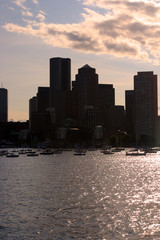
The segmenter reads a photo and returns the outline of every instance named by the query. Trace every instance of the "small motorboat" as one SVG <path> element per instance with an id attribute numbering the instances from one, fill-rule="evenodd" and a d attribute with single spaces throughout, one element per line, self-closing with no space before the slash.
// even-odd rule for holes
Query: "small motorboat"
<path id="1" fill-rule="evenodd" d="M 108 149 L 109 150 L 106 150 L 100 151 L 104 154 L 114 154 L 114 152 L 112 152 L 112 151 Z"/>
<path id="2" fill-rule="evenodd" d="M 29 152 L 28 151 L 27 156 L 32 157 L 40 155 L 36 152 Z"/>
<path id="3" fill-rule="evenodd" d="M 117 148 L 113 148 L 112 151 L 113 152 L 120 152 L 126 149 L 119 147 L 115 147 Z"/>
<path id="4" fill-rule="evenodd" d="M 11 153 L 7 153 L 6 156 L 7 157 L 11 158 L 18 157 L 19 157 L 19 154 L 16 152 L 9 152 Z"/>
<path id="5" fill-rule="evenodd" d="M 137 150 L 138 151 L 130 151 L 126 152 L 126 156 L 145 156 L 146 154 L 146 152 L 145 151 L 141 151 Z"/>
<path id="6" fill-rule="evenodd" d="M 76 156 L 80 155 L 78 156 L 84 156 L 86 153 L 86 151 L 79 149 L 80 150 L 75 150 L 74 155 L 78 155 Z"/>
<path id="7" fill-rule="evenodd" d="M 43 151 L 39 154 L 44 155 L 52 155 L 53 153 L 53 151 L 48 149 Z"/>

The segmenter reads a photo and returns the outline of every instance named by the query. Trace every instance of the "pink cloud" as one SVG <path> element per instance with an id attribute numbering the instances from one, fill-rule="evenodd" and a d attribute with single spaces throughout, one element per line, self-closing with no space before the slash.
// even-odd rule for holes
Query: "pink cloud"
<path id="1" fill-rule="evenodd" d="M 26 21 L 26 26 L 22 26 L 11 23 L 9 23 L 3 26 L 7 31 L 20 33 L 23 34 L 40 37 L 47 44 L 49 44 L 55 47 L 69 48 L 86 53 L 105 54 L 109 54 L 115 57 L 127 57 L 132 59 L 159 63 L 160 51 L 159 43 L 160 33 L 160 4 L 151 0 L 145 1 L 131 0 L 133 1 L 125 0 L 113 1 L 101 0 L 84 0 L 83 3 L 85 6 L 83 15 L 83 21 L 79 23 L 63 24 L 45 23 L 45 15 L 43 11 L 39 12 L 34 21 Z M 26 0 L 17 0 L 17 4 L 23 4 Z M 103 8 L 103 13 L 97 12 L 97 8 Z"/>

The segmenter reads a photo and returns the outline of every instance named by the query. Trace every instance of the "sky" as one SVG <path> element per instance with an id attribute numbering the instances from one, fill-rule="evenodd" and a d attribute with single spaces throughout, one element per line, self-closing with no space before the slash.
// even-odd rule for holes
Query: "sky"
<path id="1" fill-rule="evenodd" d="M 87 64 L 96 69 L 99 79 L 99 83 L 112 84 L 115 89 L 115 99 L 116 105 L 125 105 L 125 90 L 133 90 L 133 77 L 140 71 L 152 71 L 160 77 L 160 0 L 94 0 L 0 0 L 0 80 L 1 86 L 8 89 L 9 120 L 20 121 L 26 121 L 29 117 L 29 99 L 36 95 L 39 86 L 49 86 L 49 59 L 53 57 L 58 57 L 71 58 L 71 64 L 72 80 L 74 80 L 79 68 Z M 160 94 L 160 89 L 158 83 L 158 99 Z"/>

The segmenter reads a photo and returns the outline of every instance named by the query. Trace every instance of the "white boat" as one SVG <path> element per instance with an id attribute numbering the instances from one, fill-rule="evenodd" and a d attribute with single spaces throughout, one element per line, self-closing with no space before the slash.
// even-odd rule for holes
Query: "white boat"
<path id="1" fill-rule="evenodd" d="M 21 149 L 20 151 L 19 149 L 19 154 L 26 154 L 26 150 L 25 149 Z"/>
<path id="2" fill-rule="evenodd" d="M 145 156 L 146 154 L 146 152 L 145 151 L 141 151 L 137 150 L 138 151 L 130 151 L 126 152 L 126 156 Z"/>
<path id="3" fill-rule="evenodd" d="M 47 149 L 43 151 L 39 154 L 44 155 L 52 155 L 54 152 L 51 150 Z"/>
<path id="4" fill-rule="evenodd" d="M 86 151 L 79 149 L 81 150 L 75 150 L 74 155 L 80 155 L 78 156 L 82 155 L 85 155 L 86 153 Z"/>
<path id="5" fill-rule="evenodd" d="M 100 151 L 104 154 L 113 154 L 115 153 L 110 150 L 102 150 L 104 151 Z"/>
<path id="6" fill-rule="evenodd" d="M 125 148 L 117 147 L 115 148 L 114 149 L 113 147 L 112 152 L 120 152 L 124 150 L 125 150 Z"/>
<path id="7" fill-rule="evenodd" d="M 19 154 L 15 152 L 11 152 L 7 154 L 6 157 L 12 158 L 17 157 L 19 157 Z"/>
<path id="8" fill-rule="evenodd" d="M 31 157 L 29 156 L 33 157 L 31 156 L 36 156 L 40 155 L 36 152 L 28 152 L 27 155 L 27 156 Z"/>

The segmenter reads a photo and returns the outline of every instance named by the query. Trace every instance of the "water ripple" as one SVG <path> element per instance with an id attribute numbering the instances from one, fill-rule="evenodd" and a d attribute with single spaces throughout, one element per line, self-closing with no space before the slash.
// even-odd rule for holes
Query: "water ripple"
<path id="1" fill-rule="evenodd" d="M 61 239 L 65 240 L 75 239 L 79 240 L 83 239 L 112 240 L 138 240 L 142 239 L 155 240 L 160 239 L 160 187 L 159 183 L 160 177 L 160 163 L 158 154 L 138 158 L 125 156 L 125 152 L 116 153 L 111 156 L 104 155 L 99 151 L 94 152 L 89 152 L 83 157 L 75 157 L 72 152 L 65 152 L 59 155 L 53 156 L 40 156 L 36 158 L 28 158 L 24 156 L 12 160 L 5 158 L 0 158 L 0 187 L 1 191 L 0 208 L 0 239 L 5 240 L 30 240 L 34 239 L 38 240 Z"/>

